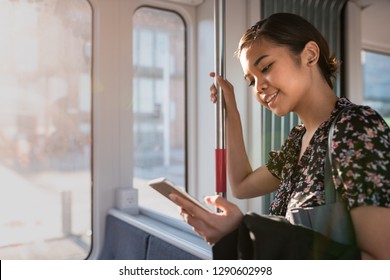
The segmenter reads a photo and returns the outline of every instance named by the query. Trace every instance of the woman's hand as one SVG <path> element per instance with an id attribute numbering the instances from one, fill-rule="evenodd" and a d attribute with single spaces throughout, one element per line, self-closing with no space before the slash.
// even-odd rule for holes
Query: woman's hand
<path id="1" fill-rule="evenodd" d="M 224 99 L 225 107 L 228 112 L 232 109 L 238 110 L 237 109 L 237 107 L 234 92 L 234 88 L 232 84 L 221 76 L 217 76 L 216 80 L 218 85 L 221 87 Z M 218 92 L 217 88 L 215 84 L 212 84 L 210 88 L 210 98 L 211 102 L 216 103 L 217 101 L 217 92 Z M 210 77 L 214 78 L 215 76 L 215 72 L 210 72 Z"/>
<path id="2" fill-rule="evenodd" d="M 236 229 L 239 225 L 243 217 L 243 215 L 238 206 L 219 196 L 206 197 L 205 201 L 209 204 L 221 210 L 221 212 L 219 213 L 206 212 L 192 203 L 172 193 L 170 197 L 175 203 L 181 207 L 181 214 L 186 222 L 193 227 L 194 230 L 210 244 L 214 244 L 224 236 Z"/>

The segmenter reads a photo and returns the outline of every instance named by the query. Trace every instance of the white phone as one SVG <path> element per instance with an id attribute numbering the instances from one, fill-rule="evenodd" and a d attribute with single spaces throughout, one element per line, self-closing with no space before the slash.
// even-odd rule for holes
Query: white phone
<path id="1" fill-rule="evenodd" d="M 150 186 L 157 191 L 172 201 L 169 196 L 172 192 L 173 193 L 189 201 L 197 206 L 203 210 L 209 212 L 211 212 L 211 210 L 194 198 L 188 194 L 188 193 L 176 186 L 171 182 L 164 177 L 162 177 L 150 181 L 148 182 L 149 186 Z"/>

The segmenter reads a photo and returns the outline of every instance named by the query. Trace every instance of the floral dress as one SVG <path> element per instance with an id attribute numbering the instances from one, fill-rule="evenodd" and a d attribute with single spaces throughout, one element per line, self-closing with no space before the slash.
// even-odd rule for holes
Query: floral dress
<path id="1" fill-rule="evenodd" d="M 371 205 L 386 207 L 390 207 L 390 129 L 380 115 L 368 106 L 355 106 L 343 112 L 336 122 L 331 152 L 333 159 L 339 163 L 342 180 L 334 179 L 336 189 L 347 203 L 349 209 L 360 206 Z M 305 132 L 305 125 L 298 125 L 291 130 L 288 138 L 279 151 L 271 152 L 267 167 L 272 174 L 278 178 L 281 182 L 270 208 L 270 214 L 285 216 L 287 209 L 298 207 L 307 207 L 325 204 L 324 187 L 324 168 L 328 142 L 328 133 L 332 122 L 342 108 L 353 105 L 347 98 L 339 98 L 331 115 L 331 117 L 319 126 L 301 158 L 299 159 L 302 138 Z M 335 179 L 338 172 L 332 169 Z"/>

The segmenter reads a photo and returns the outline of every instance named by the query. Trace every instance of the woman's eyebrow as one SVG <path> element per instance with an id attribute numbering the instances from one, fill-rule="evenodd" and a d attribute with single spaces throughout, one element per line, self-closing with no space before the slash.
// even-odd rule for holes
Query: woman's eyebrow
<path id="1" fill-rule="evenodd" d="M 270 55 L 265 54 L 267 55 L 263 55 L 259 57 L 254 61 L 253 66 L 256 67 L 257 67 L 257 66 L 261 61 L 263 59 L 269 56 Z M 246 74 L 245 76 L 244 74 L 244 79 L 246 80 L 248 76 L 248 74 Z"/>
<path id="2" fill-rule="evenodd" d="M 261 61 L 263 59 L 269 56 L 270 55 L 263 55 L 259 57 L 254 61 L 253 66 L 255 66 L 256 67 Z"/>

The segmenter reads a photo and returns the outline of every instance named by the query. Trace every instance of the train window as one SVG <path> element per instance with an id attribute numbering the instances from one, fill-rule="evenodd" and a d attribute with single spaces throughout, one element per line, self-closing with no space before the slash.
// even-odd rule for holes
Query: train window
<path id="1" fill-rule="evenodd" d="M 390 54 L 379 53 L 365 50 L 362 53 L 363 76 L 364 90 L 364 103 L 370 106 L 379 112 L 384 118 L 390 126 L 390 98 L 389 94 L 390 88 Z"/>
<path id="2" fill-rule="evenodd" d="M 89 255 L 91 239 L 91 63 L 91 39 L 92 11 L 88 1 L 72 0 L 1 0 L 0 5 L 0 33 L 2 38 L 0 42 L 0 177 L 2 184 L 0 191 L 0 259 L 84 259 Z"/>
<path id="3" fill-rule="evenodd" d="M 185 68 L 185 25 L 182 18 L 175 12 L 147 7 L 141 7 L 135 13 L 133 19 L 133 107 L 134 121 L 133 125 L 134 145 L 134 175 L 133 184 L 139 191 L 139 205 L 172 216 L 178 216 L 177 207 L 146 185 L 149 180 L 158 177 L 166 177 L 181 187 L 185 187 L 186 179 L 186 136 L 185 123 L 186 119 L 185 102 L 186 85 Z"/>

